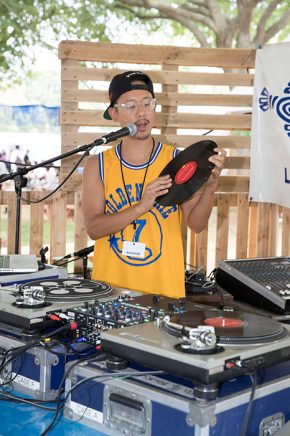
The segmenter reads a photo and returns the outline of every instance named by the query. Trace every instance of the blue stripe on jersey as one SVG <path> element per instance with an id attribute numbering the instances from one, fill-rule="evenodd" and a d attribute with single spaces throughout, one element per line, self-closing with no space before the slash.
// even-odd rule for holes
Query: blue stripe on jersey
<path id="1" fill-rule="evenodd" d="M 103 152 L 102 152 L 98 154 L 99 163 L 99 167 L 100 177 L 103 182 L 104 182 L 104 161 Z"/>
<path id="2" fill-rule="evenodd" d="M 173 158 L 174 158 L 182 151 L 180 149 L 176 148 L 175 148 L 173 152 Z"/>
<path id="3" fill-rule="evenodd" d="M 148 164 L 146 163 L 145 163 L 141 165 L 132 165 L 128 163 L 122 159 L 122 165 L 130 169 L 137 170 L 146 168 Z M 159 141 L 157 145 L 157 146 L 150 160 L 149 165 L 150 165 L 157 159 L 158 155 L 159 154 L 162 147 L 162 145 Z M 120 150 L 119 143 L 115 148 L 115 153 L 119 160 L 121 160 L 120 154 Z"/>

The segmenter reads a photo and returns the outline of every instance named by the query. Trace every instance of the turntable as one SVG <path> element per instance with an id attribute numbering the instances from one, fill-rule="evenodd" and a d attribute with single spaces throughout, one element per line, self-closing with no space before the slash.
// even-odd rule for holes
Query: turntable
<path id="1" fill-rule="evenodd" d="M 82 279 L 74 278 L 68 278 L 56 280 L 40 280 L 26 283 L 19 286 L 0 288 L 0 322 L 4 325 L 11 326 L 23 329 L 37 328 L 37 326 L 45 317 L 49 312 L 60 311 L 65 311 L 70 308 L 74 307 L 76 303 L 92 301 L 106 301 L 129 293 L 135 296 L 141 293 L 113 288 L 109 285 L 105 283 Z"/>
<path id="2" fill-rule="evenodd" d="M 262 369 L 283 361 L 290 359 L 290 327 L 282 324 L 270 318 L 241 312 L 229 312 L 210 309 L 189 311 L 182 314 L 178 314 L 143 325 L 130 326 L 125 329 L 106 331 L 101 334 L 102 351 L 127 361 L 134 361 L 152 368 L 165 371 L 192 380 L 197 385 L 195 389 L 200 391 L 196 396 L 216 395 L 216 389 L 219 382 L 232 379 L 256 369 Z M 197 387 L 201 384 L 202 388 Z"/>

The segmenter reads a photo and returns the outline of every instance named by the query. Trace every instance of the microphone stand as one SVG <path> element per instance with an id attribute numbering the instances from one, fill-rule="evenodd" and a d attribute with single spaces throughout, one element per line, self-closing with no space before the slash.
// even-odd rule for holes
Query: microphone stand
<path id="1" fill-rule="evenodd" d="M 31 171 L 40 167 L 46 166 L 54 162 L 68 157 L 83 151 L 85 152 L 81 160 L 83 160 L 85 156 L 89 155 L 89 153 L 93 147 L 107 143 L 115 140 L 116 138 L 112 133 L 108 135 L 108 139 L 105 135 L 101 138 L 100 138 L 89 144 L 81 146 L 68 152 L 59 155 L 55 157 L 34 165 L 27 167 L 18 167 L 16 171 L 12 173 L 8 174 L 4 174 L 0 176 L 0 184 L 6 181 L 10 180 L 14 181 L 16 197 L 16 213 L 15 250 L 15 254 L 19 254 L 20 232 L 21 200 L 22 188 L 26 186 L 27 182 L 27 178 L 23 177 Z"/>
<path id="2" fill-rule="evenodd" d="M 83 278 L 86 279 L 87 279 L 87 269 L 88 259 L 88 255 L 84 255 L 82 258 L 83 264 Z"/>

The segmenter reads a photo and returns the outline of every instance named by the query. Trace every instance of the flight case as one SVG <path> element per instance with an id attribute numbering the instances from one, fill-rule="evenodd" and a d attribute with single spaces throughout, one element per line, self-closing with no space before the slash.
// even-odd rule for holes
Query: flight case
<path id="1" fill-rule="evenodd" d="M 116 435 L 174 436 L 178 435 L 211 436 L 239 436 L 244 423 L 251 394 L 251 379 L 246 375 L 220 384 L 218 399 L 213 401 L 197 400 L 193 398 L 193 385 L 191 381 L 167 374 L 150 374 L 150 369 L 135 365 L 119 371 L 108 371 L 104 357 L 91 362 L 79 364 L 73 368 L 66 381 L 66 391 L 67 399 L 64 411 L 65 416 L 101 431 L 108 435 Z M 247 426 L 247 436 L 267 436 L 281 427 L 290 417 L 290 362 L 284 362 L 267 369 L 258 374 L 256 391 Z M 136 374 L 132 377 L 125 376 L 128 372 Z"/>

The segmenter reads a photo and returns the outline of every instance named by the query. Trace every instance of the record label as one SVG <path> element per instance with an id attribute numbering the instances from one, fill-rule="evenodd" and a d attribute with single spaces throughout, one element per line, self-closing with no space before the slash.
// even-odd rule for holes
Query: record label
<path id="1" fill-rule="evenodd" d="M 242 320 L 234 318 L 216 317 L 214 318 L 208 318 L 204 320 L 204 324 L 207 325 L 215 327 L 232 328 L 238 328 L 243 327 L 244 323 Z"/>
<path id="2" fill-rule="evenodd" d="M 156 198 L 157 203 L 163 206 L 170 206 L 184 202 L 186 200 L 198 190 L 207 181 L 215 165 L 208 161 L 209 157 L 217 153 L 213 150 L 217 147 L 217 144 L 210 140 L 204 140 L 193 144 L 188 147 L 171 160 L 162 171 L 159 176 L 170 175 L 172 181 L 172 185 L 167 194 L 165 194 Z"/>
<path id="3" fill-rule="evenodd" d="M 190 161 L 182 166 L 178 171 L 175 176 L 174 180 L 176 184 L 182 184 L 186 182 L 192 177 L 195 172 L 197 168 L 197 163 L 194 161 Z"/>

